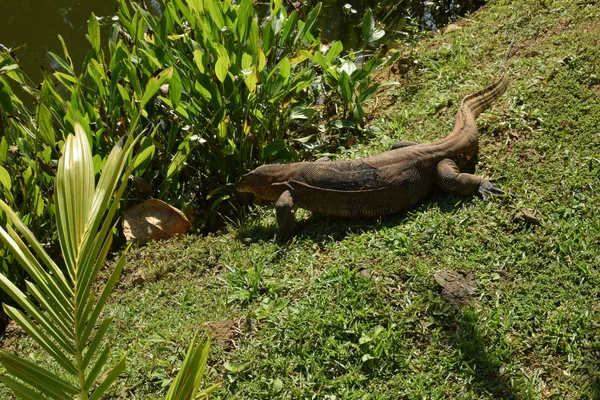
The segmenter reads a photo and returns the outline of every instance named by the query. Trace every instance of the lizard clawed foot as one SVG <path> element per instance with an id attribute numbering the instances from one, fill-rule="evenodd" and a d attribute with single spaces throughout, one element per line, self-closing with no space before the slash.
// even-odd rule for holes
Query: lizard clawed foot
<path id="1" fill-rule="evenodd" d="M 504 191 L 498 188 L 492 183 L 494 181 L 487 180 L 483 180 L 480 184 L 478 190 L 478 194 L 485 200 L 486 200 L 491 196 L 496 195 L 494 196 L 499 196 L 504 194 Z"/>

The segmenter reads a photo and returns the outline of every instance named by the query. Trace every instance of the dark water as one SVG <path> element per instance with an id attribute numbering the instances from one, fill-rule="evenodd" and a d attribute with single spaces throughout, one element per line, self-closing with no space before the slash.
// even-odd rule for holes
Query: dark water
<path id="1" fill-rule="evenodd" d="M 77 72 L 80 64 L 89 48 L 85 35 L 87 31 L 87 21 L 92 11 L 101 19 L 101 25 L 111 24 L 111 18 L 115 15 L 116 5 L 114 0 L 85 1 L 81 0 L 0 0 L 0 44 L 16 50 L 16 54 L 26 72 L 35 80 L 41 80 L 40 66 L 48 70 L 54 67 L 54 62 L 48 54 L 49 50 L 62 56 L 62 50 L 58 37 L 59 33 L 65 40 Z M 319 26 L 322 36 L 330 40 L 341 39 L 346 48 L 358 47 L 360 40 L 360 23 L 367 7 L 373 9 L 377 20 L 386 27 L 386 38 L 405 35 L 411 26 L 420 29 L 436 30 L 456 18 L 480 7 L 485 1 L 479 0 L 324 0 Z M 302 11 L 308 10 L 315 0 L 302 1 L 287 0 L 284 4 L 300 6 Z M 157 0 L 146 0 L 148 7 L 157 10 L 160 6 Z"/>
<path id="2" fill-rule="evenodd" d="M 336 0 L 334 1 L 323 1 L 323 6 L 319 23 L 322 37 L 332 40 L 341 39 L 345 48 L 359 48 L 361 43 L 361 32 L 360 25 L 366 9 L 371 8 L 374 14 L 375 20 L 383 26 L 386 32 L 384 40 L 407 38 L 416 31 L 430 30 L 435 31 L 451 23 L 460 17 L 476 10 L 485 4 L 486 0 L 345 0 Z M 319 0 L 309 0 L 316 4 Z"/>
<path id="3" fill-rule="evenodd" d="M 116 12 L 116 3 L 112 0 L 98 0 L 94 1 L 72 0 L 0 0 L 0 44 L 13 49 L 18 48 L 16 54 L 26 72 L 35 80 L 39 80 L 41 76 L 40 67 L 48 69 L 54 65 L 52 59 L 48 54 L 48 50 L 62 56 L 62 48 L 58 38 L 59 34 L 64 38 L 78 73 L 78 67 L 88 50 L 89 45 L 85 37 L 87 30 L 87 22 L 92 12 L 99 17 L 105 17 L 108 22 Z"/>

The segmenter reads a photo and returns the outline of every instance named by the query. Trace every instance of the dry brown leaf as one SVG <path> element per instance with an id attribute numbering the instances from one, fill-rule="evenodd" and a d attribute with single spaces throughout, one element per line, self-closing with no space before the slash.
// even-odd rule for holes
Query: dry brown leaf
<path id="1" fill-rule="evenodd" d="M 158 240 L 167 239 L 177 234 L 184 234 L 190 229 L 191 224 L 182 212 L 178 209 L 158 199 L 149 199 L 123 212 L 123 220 L 122 227 L 125 238 L 129 241 L 133 241 L 141 245 L 151 240 Z"/>

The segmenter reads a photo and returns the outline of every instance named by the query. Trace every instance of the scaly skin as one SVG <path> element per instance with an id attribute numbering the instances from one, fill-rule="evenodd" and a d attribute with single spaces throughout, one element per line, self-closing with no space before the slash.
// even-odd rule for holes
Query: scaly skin
<path id="1" fill-rule="evenodd" d="M 442 140 L 424 144 L 400 143 L 391 150 L 375 155 L 352 161 L 322 162 L 305 162 L 263 165 L 243 176 L 236 186 L 239 191 L 253 193 L 259 198 L 266 200 L 277 200 L 276 206 L 279 229 L 279 238 L 284 239 L 293 233 L 295 225 L 294 211 L 299 207 L 323 214 L 344 217 L 378 217 L 403 211 L 422 201 L 430 192 L 434 185 L 449 193 L 464 195 L 479 194 L 483 196 L 504 193 L 488 180 L 472 174 L 462 173 L 461 169 L 476 155 L 478 148 L 478 129 L 474 119 L 506 91 L 508 83 L 508 76 L 504 73 L 498 81 L 486 88 L 464 98 L 457 114 L 452 132 Z"/>

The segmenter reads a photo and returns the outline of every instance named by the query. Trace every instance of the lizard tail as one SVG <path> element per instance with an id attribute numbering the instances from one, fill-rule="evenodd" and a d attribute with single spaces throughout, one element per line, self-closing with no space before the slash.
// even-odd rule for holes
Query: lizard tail
<path id="1" fill-rule="evenodd" d="M 505 54 L 502 67 L 503 73 L 499 80 L 487 87 L 477 92 L 467 96 L 463 99 L 461 107 L 467 107 L 472 113 L 475 118 L 484 111 L 491 106 L 491 104 L 505 92 L 509 82 L 507 75 L 507 70 L 506 63 L 511 53 L 514 42 L 514 36 Z"/>

